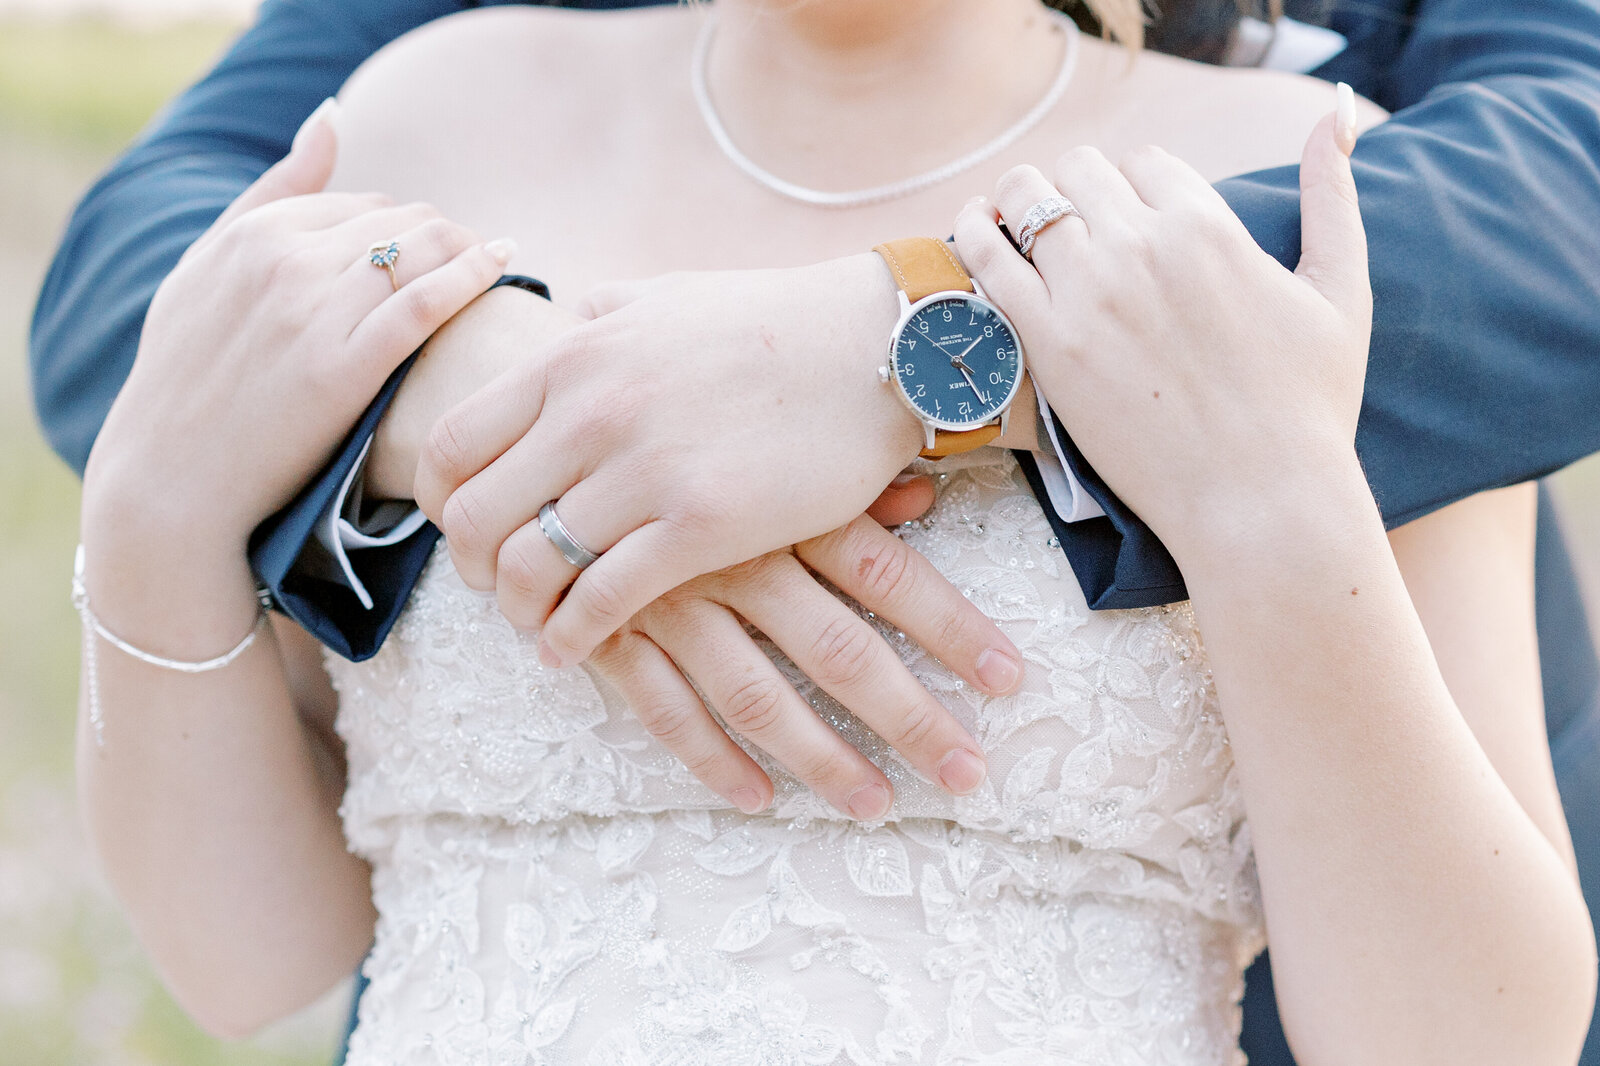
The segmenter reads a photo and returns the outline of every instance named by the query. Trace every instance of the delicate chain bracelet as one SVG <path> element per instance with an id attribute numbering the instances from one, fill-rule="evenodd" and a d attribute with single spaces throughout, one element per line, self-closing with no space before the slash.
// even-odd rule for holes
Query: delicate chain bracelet
<path id="1" fill-rule="evenodd" d="M 89 718 L 97 747 L 104 747 L 103 721 L 99 696 L 96 635 L 127 655 L 155 667 L 186 674 L 206 673 L 228 666 L 246 651 L 254 642 L 270 607 L 270 595 L 264 588 L 257 592 L 261 610 L 249 633 L 234 647 L 223 655 L 199 662 L 169 659 L 143 651 L 114 634 L 99 620 L 90 607 L 84 578 L 85 562 L 85 548 L 81 543 L 76 550 L 72 583 L 72 601 L 82 620 L 84 645 L 83 658 L 89 701 Z"/>

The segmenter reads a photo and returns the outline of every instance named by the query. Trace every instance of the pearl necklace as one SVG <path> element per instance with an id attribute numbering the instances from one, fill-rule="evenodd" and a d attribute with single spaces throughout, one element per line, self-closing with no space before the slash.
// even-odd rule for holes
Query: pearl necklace
<path id="1" fill-rule="evenodd" d="M 698 108 L 711 136 L 728 160 L 764 187 L 790 199 L 817 206 L 843 208 L 874 204 L 903 197 L 940 183 L 991 158 L 1034 128 L 1058 103 L 1072 77 L 1078 60 L 1079 37 L 1076 25 L 1066 16 L 1054 10 L 1047 12 L 1061 23 L 1067 37 L 1060 69 L 1043 97 L 1018 121 L 989 142 L 956 159 L 924 173 L 900 181 L 860 190 L 832 192 L 814 189 L 781 179 L 749 159 L 733 142 L 711 100 L 707 85 L 707 62 L 715 26 L 714 17 L 707 17 L 697 40 L 691 63 L 691 85 Z"/>

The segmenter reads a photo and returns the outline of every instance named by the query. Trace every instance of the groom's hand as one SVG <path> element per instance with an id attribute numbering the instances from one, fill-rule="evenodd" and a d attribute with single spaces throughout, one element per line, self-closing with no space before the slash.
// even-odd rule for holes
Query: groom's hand
<path id="1" fill-rule="evenodd" d="M 928 478 L 897 479 L 869 508 L 869 516 L 819 538 L 692 581 L 649 605 L 592 658 L 641 718 L 706 784 L 740 807 L 758 809 L 772 800 L 769 779 L 710 715 L 688 681 L 691 677 L 732 728 L 842 810 L 872 811 L 889 800 L 888 783 L 876 767 L 838 737 L 786 682 L 739 622 L 741 618 L 762 629 L 809 677 L 880 734 L 926 776 L 956 791 L 969 791 L 982 777 L 982 764 L 950 757 L 957 749 L 977 756 L 978 748 L 958 723 L 911 675 L 881 637 L 813 577 L 807 566 L 917 640 L 927 652 L 981 691 L 1005 695 L 1020 682 L 1021 657 L 1009 640 L 920 555 L 877 524 L 905 522 L 923 513 L 933 500 Z M 367 468 L 369 490 L 405 499 L 422 439 L 438 412 L 515 366 L 582 320 L 570 312 L 511 288 L 488 293 L 435 334 L 380 427 Z"/>
<path id="2" fill-rule="evenodd" d="M 506 616 L 524 628 L 542 629 L 541 657 L 552 665 L 578 662 L 655 598 L 700 574 L 709 573 L 843 526 L 865 511 L 921 447 L 922 427 L 877 376 L 897 302 L 887 267 L 871 253 L 800 269 L 681 275 L 651 286 L 634 301 L 564 336 L 441 419 L 423 450 L 416 483 L 416 501 L 445 532 L 458 572 L 473 588 L 496 590 Z M 579 575 L 544 535 L 535 517 L 552 500 L 573 537 L 603 558 Z"/>
<path id="3" fill-rule="evenodd" d="M 954 717 L 921 686 L 880 634 L 819 582 L 813 570 L 917 641 L 952 671 L 987 691 L 1009 692 L 1020 682 L 1020 656 L 1012 644 L 921 555 L 865 515 L 838 531 L 691 581 L 656 600 L 602 645 L 590 660 L 620 691 L 644 725 L 706 785 L 749 814 L 767 808 L 773 797 L 770 779 L 707 710 L 691 680 L 729 729 L 762 750 L 835 807 L 860 820 L 875 820 L 888 814 L 893 788 L 881 771 L 845 740 L 801 697 L 747 633 L 745 622 L 763 631 L 803 672 L 893 746 L 921 775 L 960 795 L 980 786 L 986 770 L 978 745 Z"/>

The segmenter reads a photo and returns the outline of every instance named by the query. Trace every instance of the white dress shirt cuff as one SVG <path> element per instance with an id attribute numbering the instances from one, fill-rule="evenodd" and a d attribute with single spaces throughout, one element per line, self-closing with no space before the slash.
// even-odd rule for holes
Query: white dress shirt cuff
<path id="1" fill-rule="evenodd" d="M 383 501 L 371 507 L 366 507 L 364 475 L 366 461 L 371 445 L 369 438 L 347 475 L 332 505 L 318 520 L 315 537 L 337 565 L 337 570 L 327 576 L 346 585 L 354 592 L 364 609 L 372 610 L 372 597 L 351 564 L 349 552 L 365 548 L 384 547 L 399 543 L 414 534 L 427 521 L 422 512 L 410 501 Z"/>
<path id="2" fill-rule="evenodd" d="M 1072 473 L 1066 461 L 1056 427 L 1056 421 L 1042 391 L 1035 381 L 1034 386 L 1037 398 L 1040 423 L 1052 450 L 1035 453 L 1036 466 L 1044 483 L 1052 508 L 1063 521 L 1071 523 L 1104 515 L 1103 509 L 1084 489 Z"/>

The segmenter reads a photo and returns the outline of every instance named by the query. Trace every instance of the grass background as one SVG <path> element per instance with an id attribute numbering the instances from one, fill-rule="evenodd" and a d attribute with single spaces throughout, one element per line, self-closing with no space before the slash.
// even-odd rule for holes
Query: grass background
<path id="1" fill-rule="evenodd" d="M 139 28 L 104 19 L 30 20 L 0 18 L 0 1063 L 33 1066 L 327 1066 L 339 1034 L 347 993 L 337 991 L 317 1007 L 244 1044 L 224 1044 L 201 1033 L 166 995 L 101 884 L 79 828 L 72 786 L 72 741 L 80 632 L 67 596 L 77 523 L 77 479 L 47 448 L 37 431 L 28 396 L 25 345 L 32 304 L 65 220 L 80 194 L 166 100 L 205 69 L 238 29 L 222 22 Z"/>
<path id="2" fill-rule="evenodd" d="M 229 24 L 203 23 L 140 29 L 103 20 L 33 21 L 0 17 L 0 1061 L 26 1066 L 307 1066 L 327 1063 L 342 1019 L 343 993 L 245 1045 L 223 1045 L 198 1032 L 165 995 L 96 877 L 74 810 L 71 761 L 79 630 L 67 594 L 76 529 L 77 482 L 39 438 L 27 394 L 25 338 L 33 300 L 66 217 L 81 192 L 170 95 L 197 76 L 237 30 Z M 1600 593 L 1600 461 L 1590 460 L 1559 476 L 1558 486 L 1587 588 Z"/>

